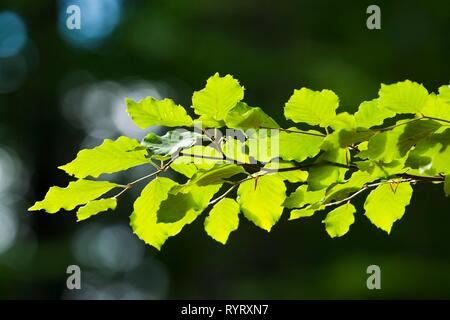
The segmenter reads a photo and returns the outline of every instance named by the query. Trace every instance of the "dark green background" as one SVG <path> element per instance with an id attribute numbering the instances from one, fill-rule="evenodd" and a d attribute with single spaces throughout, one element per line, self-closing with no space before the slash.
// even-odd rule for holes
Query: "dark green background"
<path id="1" fill-rule="evenodd" d="M 30 181 L 14 192 L 18 199 L 13 207 L 19 223 L 16 243 L 0 255 L 0 298 L 128 298 L 289 298 L 450 298 L 449 200 L 443 196 L 442 186 L 423 184 L 416 186 L 412 204 L 401 221 L 395 224 L 390 237 L 370 223 L 360 210 L 349 233 L 340 239 L 330 239 L 321 222 L 323 214 L 287 223 L 286 214 L 269 234 L 243 219 L 237 232 L 232 234 L 226 246 L 219 245 L 202 231 L 203 216 L 166 243 L 161 252 L 142 244 L 127 225 L 133 197 L 124 198 L 116 212 L 100 215 L 82 223 L 76 223 L 73 213 L 47 214 L 26 212 L 33 202 L 41 199 L 50 185 L 67 185 L 67 177 L 56 167 L 73 159 L 88 133 L 63 111 L 64 98 L 71 89 L 111 81 L 122 84 L 135 79 L 147 80 L 169 89 L 161 91 L 185 106 L 189 106 L 192 92 L 203 87 L 207 78 L 216 72 L 233 74 L 246 88 L 245 99 L 250 105 L 259 106 L 283 124 L 282 107 L 295 88 L 332 89 L 340 98 L 341 111 L 355 111 L 361 101 L 376 97 L 380 84 L 410 79 L 422 83 L 431 91 L 449 82 L 450 32 L 450 1 L 376 1 L 382 11 L 382 30 L 369 31 L 366 27 L 366 8 L 372 1 L 265 1 L 259 0 L 125 1 L 120 24 L 101 46 L 94 49 L 77 48 L 62 39 L 57 27 L 57 4 L 52 1 L 31 1 L 3 0 L 0 9 L 13 10 L 24 19 L 35 60 L 20 88 L 7 94 L 0 95 L 0 146 L 17 154 L 26 174 L 15 178 Z M 66 266 L 77 263 L 82 269 L 84 294 L 65 291 Z M 382 273 L 382 290 L 372 292 L 366 288 L 366 267 L 373 264 L 380 265 Z M 87 260 L 80 261 L 74 251 L 74 245 L 86 249 L 98 244 L 100 249 Z M 125 271 L 119 267 L 138 251 L 138 263 Z M 77 235 L 90 228 L 93 241 L 85 241 Z M 95 242 L 102 230 L 110 230 L 100 243 Z M 119 100 L 115 108 L 124 108 L 123 100 Z M 118 132 L 102 138 L 117 138 Z"/>

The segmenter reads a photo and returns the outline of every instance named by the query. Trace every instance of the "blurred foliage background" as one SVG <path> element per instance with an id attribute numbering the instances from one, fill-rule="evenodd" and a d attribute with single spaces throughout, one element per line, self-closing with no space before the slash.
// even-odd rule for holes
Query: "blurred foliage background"
<path id="1" fill-rule="evenodd" d="M 246 101 L 253 106 L 259 106 L 283 124 L 282 107 L 295 88 L 333 89 L 341 99 L 341 111 L 355 111 L 361 101 L 375 98 L 381 82 L 388 83 L 409 79 L 423 83 L 431 92 L 450 81 L 450 2 L 434 0 L 376 1 L 381 8 L 382 30 L 366 29 L 366 8 L 372 1 L 292 0 L 277 1 L 259 0 L 167 0 L 70 0 L 46 1 L 2 0 L 0 4 L 0 298 L 65 298 L 69 299 L 92 298 L 253 298 L 260 299 L 339 298 L 450 298 L 449 203 L 440 186 L 421 184 L 416 186 L 412 204 L 400 222 L 396 223 L 390 236 L 377 229 L 361 214 L 346 237 L 331 240 L 325 232 L 321 215 L 288 223 L 285 215 L 269 235 L 244 219 L 225 247 L 215 242 L 203 232 L 203 217 L 169 240 L 160 252 L 146 246 L 133 234 L 128 224 L 133 199 L 139 190 L 120 202 L 118 210 L 78 223 L 72 213 L 48 214 L 27 212 L 28 207 L 43 196 L 51 185 L 67 185 L 67 176 L 55 167 L 71 160 L 79 148 L 96 146 L 104 139 L 127 135 L 140 138 L 144 135 L 128 118 L 124 109 L 124 98 L 169 97 L 188 107 L 192 92 L 203 87 L 207 78 L 217 71 L 234 75 L 246 88 Z M 382 290 L 369 291 L 366 287 L 366 267 L 373 264 L 380 265 L 382 273 Z M 72 264 L 80 265 L 82 272 L 82 290 L 66 290 L 66 267 Z M 82 30 L 68 30 L 65 24 L 69 4 L 81 6 Z M 143 173 L 139 169 L 114 178 L 128 180 Z"/>

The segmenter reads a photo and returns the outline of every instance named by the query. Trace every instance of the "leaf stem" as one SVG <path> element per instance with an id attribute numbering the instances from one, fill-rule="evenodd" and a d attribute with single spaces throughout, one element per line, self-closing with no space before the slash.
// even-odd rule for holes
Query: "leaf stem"
<path id="1" fill-rule="evenodd" d="M 448 120 L 441 119 L 439 118 L 431 117 L 423 115 L 422 117 L 427 119 L 439 121 L 443 122 L 448 123 L 450 124 L 450 121 Z"/>
<path id="2" fill-rule="evenodd" d="M 343 203 L 349 201 L 361 193 L 368 189 L 379 186 L 380 185 L 388 183 L 401 183 L 408 182 L 412 183 L 417 181 L 409 178 L 408 179 L 394 180 L 386 180 L 375 183 L 370 184 L 366 184 L 359 190 L 355 192 L 349 196 L 341 200 L 325 204 L 325 207 L 338 205 Z"/>
<path id="3" fill-rule="evenodd" d="M 408 124 L 414 122 L 418 121 L 425 118 L 426 117 L 422 116 L 417 118 L 411 119 L 402 123 L 393 125 L 383 128 L 376 129 L 372 129 L 372 130 L 382 132 L 390 130 L 400 126 Z"/>
<path id="4" fill-rule="evenodd" d="M 242 183 L 249 180 L 254 179 L 258 176 L 252 175 L 236 182 L 226 191 L 223 194 L 212 200 L 208 203 L 208 206 L 216 203 L 227 196 L 230 193 L 235 189 Z M 260 176 L 262 175 L 257 175 Z"/>

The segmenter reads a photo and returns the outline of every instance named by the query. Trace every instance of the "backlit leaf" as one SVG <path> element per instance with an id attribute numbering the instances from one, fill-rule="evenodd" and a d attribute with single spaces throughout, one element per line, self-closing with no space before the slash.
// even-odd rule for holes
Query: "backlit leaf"
<path id="1" fill-rule="evenodd" d="M 237 103 L 243 99 L 244 93 L 244 88 L 240 86 L 239 82 L 229 75 L 222 77 L 217 73 L 208 79 L 205 88 L 199 91 L 194 92 L 192 99 L 192 105 L 196 114 L 209 117 L 217 121 L 225 119 L 231 109 L 235 107 Z"/>
<path id="2" fill-rule="evenodd" d="M 357 113 L 356 111 L 355 116 L 357 127 L 370 128 L 374 126 L 378 126 L 383 124 L 384 120 L 388 118 L 394 117 L 396 113 L 388 109 L 380 107 L 378 99 L 374 99 L 374 100 L 362 102 L 359 107 Z"/>
<path id="3" fill-rule="evenodd" d="M 308 158 L 316 156 L 320 151 L 320 147 L 324 141 L 324 137 L 320 136 L 319 132 L 311 130 L 304 133 L 296 133 L 290 132 L 290 133 L 281 131 L 279 134 L 279 156 L 284 160 L 293 160 L 301 162 Z M 289 131 L 295 131 L 299 130 L 295 128 L 290 128 Z M 316 135 L 309 135 L 311 134 L 318 134 Z"/>
<path id="4" fill-rule="evenodd" d="M 238 215 L 240 210 L 238 204 L 235 200 L 228 198 L 224 198 L 214 205 L 204 223 L 205 230 L 209 236 L 210 236 L 215 240 L 223 244 L 226 244 L 230 233 L 233 231 L 237 230 L 239 223 L 239 219 Z"/>
<path id="5" fill-rule="evenodd" d="M 389 110 L 398 113 L 421 113 L 428 99 L 428 92 L 422 85 L 412 81 L 408 80 L 389 85 L 382 84 L 379 93 L 379 104 L 380 108 Z"/>
<path id="6" fill-rule="evenodd" d="M 327 215 L 323 222 L 325 225 L 327 233 L 333 238 L 335 237 L 339 237 L 344 235 L 348 232 L 350 227 L 355 221 L 354 214 L 356 211 L 355 207 L 350 203 L 348 202 L 330 211 Z"/>
<path id="7" fill-rule="evenodd" d="M 325 199 L 326 189 L 315 191 L 308 191 L 308 185 L 305 184 L 300 186 L 292 193 L 286 199 L 284 206 L 291 209 L 294 208 L 300 208 L 308 204 L 315 204 L 324 200 Z"/>
<path id="8" fill-rule="evenodd" d="M 269 128 L 279 128 L 279 125 L 268 115 L 259 107 L 249 107 L 245 102 L 239 102 L 228 114 L 225 119 L 226 127 L 233 128 L 239 128 L 244 130 L 250 128 L 254 129 L 262 127 Z"/>
<path id="9" fill-rule="evenodd" d="M 144 164 L 149 164 L 149 160 L 146 158 L 147 152 L 144 150 L 136 150 L 140 145 L 138 141 L 127 137 L 122 136 L 114 141 L 107 139 L 99 146 L 92 149 L 87 149 L 81 150 L 73 161 L 65 165 L 59 167 L 59 168 L 72 175 L 78 178 L 84 178 L 88 176 L 97 177 L 104 173 L 112 173 L 128 169 L 132 167 Z"/>
<path id="10" fill-rule="evenodd" d="M 400 220 L 403 216 L 405 211 L 405 207 L 409 204 L 413 191 L 409 183 L 401 183 L 396 186 L 394 192 L 387 182 L 379 186 L 369 194 L 364 204 L 365 214 L 374 225 L 385 231 L 389 234 L 395 221 Z"/>
<path id="11" fill-rule="evenodd" d="M 137 102 L 130 99 L 126 99 L 127 111 L 132 119 L 140 128 L 145 129 L 154 125 L 171 127 L 184 126 L 193 127 L 193 119 L 187 114 L 185 109 L 181 106 L 176 104 L 170 99 L 157 100 L 151 97 L 148 97 Z"/>
<path id="12" fill-rule="evenodd" d="M 279 219 L 283 211 L 283 203 L 285 199 L 286 186 L 281 179 L 273 176 L 260 176 L 257 180 L 253 179 L 242 183 L 237 191 L 240 208 L 245 217 L 264 230 L 270 231 L 273 226 Z"/>
<path id="13" fill-rule="evenodd" d="M 58 187 L 51 187 L 43 200 L 35 203 L 32 207 L 28 209 L 29 211 L 44 210 L 49 213 L 54 213 L 62 209 L 69 211 L 80 205 L 85 204 L 92 200 L 96 199 L 107 192 L 118 186 L 117 184 L 106 181 L 101 181 L 83 180 L 71 181 L 68 186 L 64 188 Z"/>
<path id="14" fill-rule="evenodd" d="M 169 192 L 177 183 L 167 178 L 157 178 L 151 182 L 142 190 L 141 194 L 134 203 L 134 211 L 130 217 L 130 222 L 134 232 L 141 239 L 148 244 L 160 250 L 162 246 L 168 238 L 179 233 L 186 224 L 189 224 L 197 218 L 201 211 L 192 209 L 187 211 L 181 219 L 173 223 L 158 223 L 158 217 L 157 213 L 162 202 L 168 198 Z M 217 190 L 217 186 L 210 186 L 202 188 L 203 196 L 199 192 L 195 192 L 196 203 L 201 207 L 207 205 L 208 200 Z"/>
<path id="15" fill-rule="evenodd" d="M 77 212 L 77 220 L 80 221 L 85 220 L 98 213 L 106 211 L 110 209 L 115 210 L 117 205 L 117 199 L 115 198 L 104 198 L 106 199 L 93 200 L 89 202 L 85 205 L 79 208 Z"/>
<path id="16" fill-rule="evenodd" d="M 326 127 L 331 124 L 336 115 L 335 111 L 337 108 L 339 103 L 339 99 L 333 91 L 329 90 L 315 91 L 306 88 L 302 88 L 299 90 L 294 90 L 294 93 L 286 104 L 284 110 L 285 117 L 296 122 L 303 122 L 312 125 L 319 125 L 322 127 Z"/>
<path id="17" fill-rule="evenodd" d="M 159 136 L 153 133 L 150 133 L 143 139 L 142 144 L 144 146 L 153 154 L 164 156 L 169 156 L 175 154 L 183 149 L 192 147 L 196 142 L 200 140 L 202 136 L 200 133 L 188 131 L 179 131 L 176 130 L 167 132 L 164 136 Z"/>

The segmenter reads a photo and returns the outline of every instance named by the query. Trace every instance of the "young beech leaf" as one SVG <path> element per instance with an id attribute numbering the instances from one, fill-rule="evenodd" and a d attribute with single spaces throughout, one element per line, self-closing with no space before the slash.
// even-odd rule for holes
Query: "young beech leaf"
<path id="1" fill-rule="evenodd" d="M 398 173 L 404 173 L 410 169 L 406 168 L 405 167 L 406 156 L 397 160 L 392 160 L 394 161 L 388 163 L 384 163 L 381 161 L 374 161 L 370 160 L 362 161 L 356 161 L 354 162 L 361 171 L 369 174 L 374 180 L 380 178 L 388 178 Z"/>
<path id="2" fill-rule="evenodd" d="M 336 131 L 344 129 L 351 130 L 356 130 L 357 128 L 355 116 L 350 114 L 347 112 L 341 112 L 336 115 L 330 125 L 331 128 Z"/>
<path id="3" fill-rule="evenodd" d="M 348 149 L 335 149 L 328 151 L 324 152 L 316 161 L 317 166 L 313 167 L 309 170 L 308 183 L 308 190 L 312 191 L 316 191 L 327 187 L 334 183 L 344 181 L 345 174 L 349 169 L 344 167 L 347 165 L 350 160 L 350 155 Z"/>
<path id="4" fill-rule="evenodd" d="M 117 184 L 106 181 L 101 181 L 83 180 L 71 181 L 66 188 L 56 187 L 51 187 L 42 201 L 36 202 L 33 206 L 28 209 L 29 211 L 44 210 L 49 213 L 54 213 L 62 209 L 69 211 L 80 205 L 85 204 L 92 200 L 96 199 L 107 192 L 118 186 Z"/>
<path id="5" fill-rule="evenodd" d="M 163 156 L 170 156 L 176 153 L 185 148 L 192 147 L 195 143 L 201 139 L 202 135 L 198 132 L 184 131 L 179 131 L 176 130 L 167 132 L 164 136 L 159 136 L 153 133 L 149 133 L 143 140 L 141 144 L 145 146 L 149 151 L 153 156 L 153 154 Z"/>
<path id="6" fill-rule="evenodd" d="M 266 169 L 276 171 L 273 173 L 268 173 L 279 178 L 285 181 L 288 181 L 292 183 L 305 182 L 308 176 L 308 171 L 303 171 L 297 168 L 295 164 L 287 161 L 281 161 L 277 162 L 270 162 L 263 167 Z M 294 169 L 288 171 L 285 169 Z"/>
<path id="7" fill-rule="evenodd" d="M 176 185 L 170 190 L 167 199 L 161 202 L 160 207 L 157 213 L 157 223 L 171 223 L 176 222 L 193 212 L 196 212 L 198 216 L 207 206 L 213 195 L 221 188 L 221 184 L 200 187 L 196 185 L 187 183 L 186 185 Z"/>
<path id="8" fill-rule="evenodd" d="M 388 183 L 380 185 L 369 194 L 364 204 L 365 214 L 372 223 L 379 228 L 385 231 L 389 234 L 394 222 L 401 219 L 405 211 L 405 208 L 410 202 L 413 190 L 409 183 L 401 183 L 396 186 L 395 193 Z"/>
<path id="9" fill-rule="evenodd" d="M 446 102 L 446 103 L 450 104 L 450 85 L 445 85 L 440 87 L 439 86 L 438 92 L 439 90 L 439 98 Z"/>
<path id="10" fill-rule="evenodd" d="M 427 138 L 419 141 L 414 149 L 410 152 L 405 165 L 414 169 L 419 169 L 422 174 L 430 175 L 441 174 L 450 174 L 450 129 L 445 129 L 443 128 Z"/>
<path id="11" fill-rule="evenodd" d="M 206 171 L 211 169 L 217 164 L 224 164 L 227 162 L 221 158 L 224 156 L 216 149 L 212 147 L 196 145 L 192 147 L 187 149 L 183 149 L 178 158 L 174 160 L 170 167 L 175 171 L 184 175 L 190 179 L 197 171 L 201 170 Z"/>
<path id="12" fill-rule="evenodd" d="M 326 198 L 323 203 L 329 203 L 333 201 L 338 201 L 344 199 L 351 194 L 359 190 L 367 183 L 376 179 L 373 176 L 367 172 L 362 171 L 358 171 L 353 173 L 351 177 L 346 181 L 342 183 L 335 184 L 335 185 L 328 188 L 326 192 Z"/>
<path id="13" fill-rule="evenodd" d="M 390 110 L 397 113 L 421 113 L 426 104 L 428 97 L 428 91 L 421 85 L 415 82 L 408 80 L 394 84 L 388 85 L 382 84 L 379 93 L 379 102 L 380 108 Z"/>
<path id="14" fill-rule="evenodd" d="M 271 160 L 279 157 L 279 144 L 277 138 L 278 132 L 274 131 L 276 137 L 272 138 L 272 131 L 260 130 L 254 130 L 247 133 L 247 140 L 245 144 L 246 147 L 245 150 L 247 152 L 250 159 L 254 159 L 260 162 L 270 162 Z"/>
<path id="15" fill-rule="evenodd" d="M 335 237 L 339 237 L 344 235 L 348 232 L 350 227 L 355 221 L 354 214 L 356 211 L 355 207 L 350 203 L 348 202 L 330 211 L 327 215 L 323 222 L 325 225 L 327 233 L 333 238 Z"/>
<path id="16" fill-rule="evenodd" d="M 226 157 L 228 159 L 238 163 L 249 163 L 250 161 L 248 153 L 247 154 L 248 141 L 241 141 L 238 139 L 236 139 L 228 137 L 222 144 L 222 150 Z"/>
<path id="17" fill-rule="evenodd" d="M 249 107 L 245 102 L 239 102 L 228 114 L 225 119 L 225 123 L 228 128 L 237 128 L 245 130 L 248 129 L 254 129 L 262 127 L 267 128 L 279 128 L 279 125 L 259 107 Z"/>
<path id="18" fill-rule="evenodd" d="M 104 199 L 94 200 L 90 201 L 85 205 L 79 208 L 77 212 L 77 220 L 80 221 L 88 219 L 88 218 L 101 212 L 107 211 L 109 209 L 115 210 L 117 205 L 117 199 L 115 198 L 106 198 Z"/>
<path id="19" fill-rule="evenodd" d="M 179 233 L 185 225 L 189 224 L 194 221 L 201 212 L 201 210 L 192 209 L 188 210 L 180 220 L 172 223 L 158 223 L 158 211 L 162 202 L 168 199 L 170 190 L 178 184 L 167 178 L 157 178 L 152 181 L 142 190 L 141 194 L 136 200 L 134 204 L 134 210 L 130 218 L 131 227 L 136 235 L 143 241 L 159 250 L 168 238 Z M 200 188 L 192 192 L 192 196 L 196 199 L 196 204 L 200 207 L 206 207 L 211 197 L 217 192 L 221 185 L 214 185 Z"/>
<path id="20" fill-rule="evenodd" d="M 326 189 L 315 191 L 308 191 L 308 184 L 304 184 L 299 186 L 296 190 L 287 197 L 284 206 L 290 209 L 297 208 L 301 208 L 306 205 L 311 204 L 315 204 L 325 199 Z"/>
<path id="21" fill-rule="evenodd" d="M 194 127 L 199 128 L 221 128 L 226 126 L 224 120 L 216 120 L 208 116 L 203 115 L 198 118 L 194 120 Z"/>
<path id="22" fill-rule="evenodd" d="M 283 131 L 279 132 L 279 156 L 284 160 L 293 160 L 301 162 L 308 158 L 316 156 L 320 151 L 320 147 L 324 141 L 324 137 L 320 136 L 319 132 L 311 130 L 303 133 L 299 130 L 295 128 L 289 128 L 289 131 L 299 131 L 299 133 L 290 132 L 290 133 Z"/>
<path id="23" fill-rule="evenodd" d="M 302 88 L 299 90 L 294 90 L 294 93 L 286 104 L 284 110 L 285 117 L 296 122 L 303 122 L 312 125 L 318 125 L 325 128 L 331 124 L 336 115 L 335 110 L 337 109 L 339 102 L 338 96 L 331 90 L 314 91 L 306 88 Z"/>
<path id="24" fill-rule="evenodd" d="M 370 101 L 365 101 L 360 104 L 357 112 L 355 113 L 356 125 L 359 128 L 370 128 L 374 126 L 382 125 L 385 119 L 394 117 L 396 114 L 395 112 L 388 109 L 380 108 L 378 98 Z"/>
<path id="25" fill-rule="evenodd" d="M 240 86 L 239 82 L 229 75 L 222 77 L 217 73 L 208 79 L 205 88 L 199 91 L 194 92 L 192 99 L 192 104 L 195 113 L 201 116 L 206 116 L 217 121 L 224 120 L 228 114 L 230 110 L 234 108 L 238 102 L 242 100 L 244 96 L 244 88 Z"/>
<path id="26" fill-rule="evenodd" d="M 293 220 L 305 217 L 309 217 L 313 215 L 315 213 L 319 211 L 325 210 L 325 206 L 320 204 L 321 203 L 315 203 L 317 204 L 312 204 L 307 206 L 304 208 L 300 209 L 292 210 L 290 214 L 289 220 Z"/>
<path id="27" fill-rule="evenodd" d="M 239 217 L 238 217 L 240 209 L 238 204 L 235 200 L 228 198 L 224 198 L 218 202 L 214 205 L 204 223 L 205 230 L 207 234 L 215 240 L 223 244 L 226 244 L 230 233 L 233 231 L 237 230 L 239 223 Z"/>
<path id="28" fill-rule="evenodd" d="M 149 164 L 149 160 L 146 158 L 147 152 L 146 150 L 136 150 L 140 145 L 138 141 L 124 136 L 122 136 L 114 141 L 107 139 L 99 146 L 92 149 L 85 149 L 80 151 L 75 159 L 69 163 L 59 167 L 67 173 L 78 178 L 84 178 L 88 176 L 97 177 L 104 173 L 112 173 L 128 169 L 143 164 Z"/>
<path id="29" fill-rule="evenodd" d="M 285 199 L 286 187 L 282 179 L 274 176 L 262 176 L 257 179 L 252 179 L 241 183 L 237 192 L 238 196 L 238 202 L 241 210 L 245 217 L 251 221 L 257 226 L 269 232 L 273 226 L 279 219 L 283 211 L 283 203 Z"/>
<path id="30" fill-rule="evenodd" d="M 138 102 L 136 102 L 130 99 L 126 99 L 127 111 L 131 118 L 140 128 L 145 129 L 153 125 L 173 127 L 182 126 L 193 127 L 193 119 L 187 114 L 185 109 L 181 106 L 176 104 L 170 99 L 157 100 L 151 97 L 148 97 Z"/>
<path id="31" fill-rule="evenodd" d="M 235 164 L 223 164 L 221 165 L 216 165 L 213 169 L 199 171 L 193 176 L 189 182 L 189 184 L 195 184 L 199 186 L 202 186 L 216 184 L 220 184 L 224 182 L 228 178 L 240 173 L 244 173 L 245 171 L 243 167 Z"/>
<path id="32" fill-rule="evenodd" d="M 345 129 L 338 129 L 332 133 L 327 135 L 321 146 L 321 149 L 326 151 L 339 148 L 346 148 L 350 146 L 355 145 L 368 140 L 376 133 L 372 130 L 360 129 L 363 131 L 358 131 L 358 129 L 353 129 L 349 130 Z"/>
<path id="33" fill-rule="evenodd" d="M 450 97 L 448 101 L 447 101 L 443 98 L 440 96 L 442 95 L 436 96 L 433 92 L 429 97 L 425 106 L 422 111 L 423 115 L 440 119 L 447 121 L 450 121 Z"/>
<path id="34" fill-rule="evenodd" d="M 430 120 L 421 120 L 413 121 L 404 120 L 397 122 L 397 128 L 379 133 L 370 138 L 368 146 L 368 149 L 359 153 L 358 157 L 363 158 L 367 158 L 371 160 L 378 160 L 384 163 L 389 163 L 396 159 L 404 157 L 414 145 L 415 145 L 421 140 L 427 137 L 440 128 L 441 124 L 436 121 Z"/>

